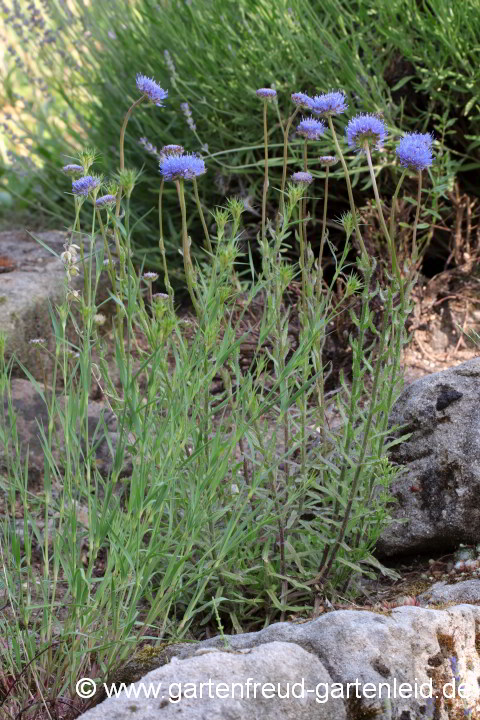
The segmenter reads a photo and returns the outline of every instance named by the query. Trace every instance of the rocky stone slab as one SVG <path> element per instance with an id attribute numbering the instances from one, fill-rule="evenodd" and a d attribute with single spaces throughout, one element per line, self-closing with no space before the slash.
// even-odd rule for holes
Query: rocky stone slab
<path id="1" fill-rule="evenodd" d="M 444 611 L 407 606 L 394 609 L 390 615 L 363 611 L 334 611 L 308 623 L 278 623 L 255 633 L 213 638 L 194 646 L 186 644 L 170 648 L 170 661 L 143 677 L 144 683 L 189 683 L 196 688 L 209 677 L 217 683 L 241 683 L 245 688 L 248 678 L 262 682 L 299 682 L 304 677 L 309 704 L 288 702 L 277 695 L 264 702 L 258 698 L 240 702 L 227 698 L 182 699 L 172 704 L 168 698 L 147 699 L 138 682 L 132 679 L 132 662 L 123 669 L 124 683 L 133 682 L 137 696 L 133 702 L 126 692 L 120 692 L 119 697 L 107 699 L 81 716 L 84 720 L 112 720 L 116 719 L 149 720 L 174 717 L 205 719 L 245 720 L 253 718 L 343 718 L 374 718 L 378 720 L 415 720 L 422 718 L 445 720 L 464 716 L 464 711 L 470 711 L 470 717 L 478 717 L 480 710 L 478 678 L 480 674 L 480 607 L 459 604 Z M 458 679 L 467 685 L 462 699 L 457 692 Z M 120 670 L 114 678 L 118 688 L 123 678 Z M 317 704 L 318 692 L 327 701 Z M 454 678 L 456 683 L 454 697 L 446 697 L 452 693 Z"/>
<path id="2" fill-rule="evenodd" d="M 44 352 L 40 358 L 37 349 L 29 344 L 30 340 L 41 337 L 47 339 L 47 346 L 50 351 L 54 350 L 55 344 L 48 304 L 53 308 L 65 299 L 65 268 L 60 256 L 64 249 L 64 245 L 70 237 L 70 232 L 52 231 L 36 233 L 33 238 L 26 230 L 0 232 L 0 257 L 3 261 L 0 265 L 0 330 L 7 335 L 7 360 L 14 354 L 38 380 L 43 377 L 43 367 L 49 367 L 48 354 Z M 105 271 L 101 276 L 97 304 L 108 297 L 108 276 Z M 72 288 L 81 291 L 83 287 L 83 275 L 80 267 L 80 274 L 72 279 Z M 14 366 L 13 374 L 21 374 L 20 368 Z"/>
<path id="3" fill-rule="evenodd" d="M 392 410 L 390 421 L 392 425 L 404 425 L 402 433 L 412 433 L 407 441 L 392 448 L 390 454 L 392 461 L 405 465 L 405 472 L 391 487 L 398 504 L 392 506 L 392 514 L 396 521 L 385 529 L 377 545 L 377 553 L 381 556 L 397 556 L 408 553 L 450 551 L 456 549 L 460 543 L 471 544 L 478 542 L 480 529 L 480 358 L 476 358 L 446 370 L 426 376 L 410 384 L 403 392 Z"/>
<path id="4" fill-rule="evenodd" d="M 416 599 L 423 604 L 428 603 L 428 605 L 445 605 L 463 603 L 475 605 L 480 605 L 480 579 L 471 579 L 454 583 L 448 583 L 445 581 L 441 581 L 434 584 Z"/>

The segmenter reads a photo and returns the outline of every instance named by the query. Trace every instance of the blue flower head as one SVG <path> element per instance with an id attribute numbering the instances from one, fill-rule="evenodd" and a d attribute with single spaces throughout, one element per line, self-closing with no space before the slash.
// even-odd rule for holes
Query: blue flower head
<path id="1" fill-rule="evenodd" d="M 173 155 L 180 156 L 184 154 L 184 147 L 180 145 L 171 144 L 165 145 L 162 149 L 161 154 L 164 156 L 168 156 Z"/>
<path id="2" fill-rule="evenodd" d="M 308 172 L 300 171 L 292 174 L 291 179 L 294 183 L 299 184 L 303 184 L 308 185 L 313 182 L 313 176 Z"/>
<path id="3" fill-rule="evenodd" d="M 116 203 L 116 196 L 115 196 L 111 194 L 106 194 L 96 199 L 95 204 L 96 206 L 101 208 L 112 205 Z"/>
<path id="4" fill-rule="evenodd" d="M 99 185 L 99 180 L 93 176 L 87 175 L 77 180 L 72 182 L 72 192 L 76 195 L 81 195 L 86 196 L 94 189 Z"/>
<path id="5" fill-rule="evenodd" d="M 203 159 L 194 155 L 189 154 L 185 154 L 180 156 L 174 155 L 169 155 L 163 158 L 160 162 L 160 172 L 166 180 L 192 179 L 206 172 L 205 164 Z"/>
<path id="6" fill-rule="evenodd" d="M 315 96 L 311 99 L 310 108 L 312 112 L 318 115 L 331 116 L 343 113 L 347 110 L 348 106 L 346 102 L 346 95 L 341 91 L 334 91 L 328 93 Z"/>
<path id="7" fill-rule="evenodd" d="M 311 97 L 304 93 L 292 93 L 291 98 L 293 103 L 298 106 L 306 109 L 310 109 L 312 101 Z"/>
<path id="8" fill-rule="evenodd" d="M 402 166 L 413 170 L 420 171 L 431 165 L 433 161 L 431 146 L 434 138 L 429 134 L 413 133 L 407 133 L 399 142 L 396 149 L 396 153 Z"/>
<path id="9" fill-rule="evenodd" d="M 277 94 L 276 90 L 269 88 L 261 88 L 256 90 L 256 95 L 261 98 L 268 100 L 275 98 Z"/>
<path id="10" fill-rule="evenodd" d="M 328 156 L 320 156 L 319 158 L 319 162 L 324 166 L 329 167 L 337 163 L 339 159 L 335 156 L 331 156 L 327 155 Z"/>
<path id="11" fill-rule="evenodd" d="M 163 107 L 163 101 L 168 97 L 168 92 L 161 88 L 161 86 L 152 79 L 140 74 L 137 74 L 136 79 L 136 83 L 137 89 L 145 95 L 159 107 Z"/>
<path id="12" fill-rule="evenodd" d="M 384 121 L 374 115 L 366 114 L 361 114 L 351 119 L 347 125 L 345 132 L 349 147 L 356 149 L 363 150 L 366 143 L 379 149 L 383 146 L 383 143 L 388 133 Z"/>
<path id="13" fill-rule="evenodd" d="M 83 166 L 76 164 L 68 164 L 64 166 L 63 166 L 62 170 L 65 174 L 73 176 L 78 176 L 83 174 L 84 170 Z"/>
<path id="14" fill-rule="evenodd" d="M 322 136 L 326 129 L 326 126 L 323 122 L 312 117 L 306 117 L 308 118 L 303 118 L 297 127 L 297 133 L 303 136 L 308 139 L 315 140 Z"/>

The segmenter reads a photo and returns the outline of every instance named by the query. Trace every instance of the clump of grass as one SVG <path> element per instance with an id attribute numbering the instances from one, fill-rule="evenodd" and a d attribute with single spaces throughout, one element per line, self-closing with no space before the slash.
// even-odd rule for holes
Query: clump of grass
<path id="1" fill-rule="evenodd" d="M 158 203 L 159 237 L 166 294 L 152 293 L 157 274 L 139 272 L 132 260 L 132 200 L 140 174 L 122 160 L 118 174 L 109 182 L 92 170 L 98 153 L 86 148 L 64 171 L 75 176 L 72 182 L 75 216 L 62 258 L 65 266 L 66 300 L 51 313 L 56 345 L 52 378 L 40 382 L 23 368 L 49 411 L 48 427 L 39 427 L 45 455 L 43 492 L 33 495 L 28 486 L 28 462 L 22 463 L 10 390 L 10 371 L 0 342 L 0 394 L 8 409 L 0 428 L 7 459 L 7 477 L 2 486 L 12 520 L 19 504 L 25 521 L 20 536 L 9 519 L 3 522 L 0 549 L 3 593 L 0 706 L 8 717 L 42 702 L 46 708 L 64 701 L 78 707 L 74 686 L 80 676 L 107 679 L 139 642 L 201 636 L 206 625 L 242 632 L 294 614 L 309 615 L 323 597 L 354 596 L 359 577 L 385 571 L 372 554 L 377 539 L 389 520 L 389 487 L 400 471 L 388 461 L 390 410 L 402 387 L 400 362 L 419 249 L 413 240 L 410 259 L 401 267 L 397 261 L 394 218 L 387 229 L 371 157 L 388 132 L 384 121 L 368 114 L 351 119 L 345 137 L 368 163 L 380 223 L 389 255 L 388 285 L 381 288 L 375 278 L 377 261 L 366 252 L 345 156 L 335 126 L 347 108 L 346 95 L 303 96 L 304 105 L 328 122 L 331 143 L 342 166 L 352 208 L 340 219 L 346 242 L 338 254 L 328 239 L 328 172 L 315 172 L 306 137 L 302 159 L 288 183 L 289 135 L 284 135 L 283 182 L 277 214 L 268 218 L 268 117 L 278 110 L 273 92 L 263 88 L 264 158 L 262 227 L 258 237 L 262 263 L 259 273 L 241 251 L 243 203 L 234 197 L 215 210 L 215 236 L 206 227 L 196 184 L 209 169 L 203 158 L 170 146 L 159 151 Z M 163 190 L 173 183 L 181 217 L 181 256 L 194 315 L 188 325 L 178 316 L 163 245 Z M 341 313 L 349 313 L 357 330 L 351 335 L 352 381 L 327 394 L 324 386 L 330 371 L 322 354 L 330 325 Z M 322 248 L 328 244 L 336 265 L 328 281 L 308 239 L 309 209 L 316 178 L 324 178 Z M 100 331 L 104 318 L 95 298 L 103 272 L 108 273 L 114 307 L 113 334 L 117 385 L 107 361 L 108 346 Z M 397 150 L 404 167 L 395 197 L 407 172 L 414 168 L 418 176 L 431 162 L 432 137 L 422 134 Z M 120 136 L 120 158 L 132 119 L 145 102 L 161 103 L 167 94 L 155 80 L 139 76 L 137 97 L 125 115 Z M 88 422 L 88 405 L 94 377 L 117 424 L 117 443 L 113 449 L 104 416 L 93 433 Z M 300 288 L 298 347 L 291 347 L 286 291 L 298 275 Z M 256 335 L 239 328 L 248 308 L 261 297 L 263 310 Z M 189 236 L 191 207 L 184 192 L 191 184 L 203 238 Z M 112 469 L 102 476 L 94 458 L 99 442 L 109 443 Z M 246 370 L 241 361 L 242 342 L 255 340 L 254 358 Z M 84 273 L 83 294 L 69 287 L 81 267 Z M 333 405 L 343 421 L 335 430 L 327 422 Z M 298 267 L 286 260 L 286 251 L 295 244 L 299 253 Z M 210 387 L 218 375 L 224 380 L 221 395 L 213 395 Z M 361 253 L 355 265 L 347 260 L 353 244 Z M 77 331 L 77 345 L 67 341 L 70 322 Z M 326 124 L 319 120 L 307 127 L 326 134 Z M 195 262 L 190 248 L 202 245 L 200 262 Z M 376 324 L 373 305 L 380 301 L 380 322 Z M 126 462 L 131 460 L 131 473 L 123 479 Z M 321 160 L 328 170 L 336 157 Z"/>

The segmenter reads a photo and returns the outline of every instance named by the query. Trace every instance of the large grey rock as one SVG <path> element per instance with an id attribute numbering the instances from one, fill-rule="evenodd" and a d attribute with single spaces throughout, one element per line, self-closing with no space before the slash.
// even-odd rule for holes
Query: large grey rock
<path id="1" fill-rule="evenodd" d="M 398 502 L 391 510 L 396 521 L 384 531 L 377 545 L 377 553 L 381 556 L 395 556 L 406 553 L 449 551 L 455 549 L 462 542 L 467 544 L 477 542 L 480 534 L 480 358 L 475 358 L 455 367 L 423 377 L 406 388 L 393 408 L 390 418 L 392 424 L 406 424 L 401 433 L 413 433 L 408 441 L 392 448 L 390 455 L 392 460 L 405 465 L 405 471 L 392 487 L 393 494 Z"/>
<path id="2" fill-rule="evenodd" d="M 426 591 L 417 597 L 418 601 L 423 604 L 427 603 L 430 605 L 438 605 L 464 603 L 476 605 L 480 605 L 480 579 L 471 579 L 454 583 L 448 583 L 445 581 L 441 581 L 434 584 Z"/>
<path id="3" fill-rule="evenodd" d="M 148 674 L 143 681 L 159 683 L 189 682 L 197 686 L 211 676 L 215 682 L 245 683 L 249 677 L 262 682 L 298 682 L 305 678 L 305 688 L 315 690 L 319 683 L 332 683 L 318 688 L 319 695 L 328 689 L 328 700 L 323 704 L 312 702 L 315 692 L 309 694 L 309 705 L 289 704 L 284 700 L 272 699 L 263 704 L 258 699 L 243 703 L 217 699 L 197 701 L 182 700 L 173 706 L 166 700 L 147 700 L 135 682 L 138 696 L 133 703 L 124 692 L 117 698 L 107 700 L 80 716 L 85 720 L 110 720 L 126 718 L 134 720 L 179 717 L 195 720 L 212 719 L 238 720 L 273 718 L 333 717 L 337 719 L 416 720 L 420 718 L 442 720 L 463 716 L 464 709 L 473 708 L 472 717 L 480 710 L 478 679 L 480 675 L 480 659 L 476 648 L 480 638 L 480 608 L 461 604 L 446 610 L 433 610 L 410 606 L 395 608 L 390 616 L 364 611 L 335 611 L 306 624 L 278 623 L 256 633 L 213 638 L 195 646 L 183 644 L 166 665 Z M 444 694 L 453 678 L 452 658 L 457 666 L 455 673 L 469 685 L 467 700 L 445 698 Z M 406 697 L 409 688 L 399 689 L 402 683 L 409 683 L 412 697 Z M 116 676 L 117 684 L 122 681 L 121 673 Z M 131 682 L 127 665 L 125 677 Z M 212 654 L 204 654 L 209 649 L 217 650 Z M 335 687 L 338 699 L 332 699 Z M 251 649 L 247 655 L 237 654 Z M 386 702 L 389 687 L 390 703 Z"/>
<path id="4" fill-rule="evenodd" d="M 13 378 L 10 384 L 11 392 L 11 402 L 15 417 L 16 433 L 21 445 L 21 462 L 23 467 L 28 452 L 28 474 L 29 482 L 37 482 L 44 473 L 44 454 L 41 430 L 43 428 L 45 436 L 48 436 L 48 422 L 49 416 L 45 402 L 33 384 L 29 380 Z M 95 465 L 104 478 L 111 472 L 113 465 L 113 457 L 120 438 L 116 417 L 108 408 L 104 402 L 89 400 L 87 412 L 90 438 L 96 438 Z M 59 463 L 64 447 L 64 435 L 62 426 L 58 417 L 56 417 L 53 450 L 54 459 Z M 10 424 L 8 401 L 6 397 L 2 409 L 0 405 L 0 411 L 4 413 L 3 426 L 8 429 Z M 126 455 L 124 464 L 120 476 L 130 475 L 132 471 L 132 458 Z M 7 466 L 6 457 L 7 449 L 0 444 L 0 468 Z M 64 397 L 59 394 L 57 400 L 60 406 L 64 408 Z M 112 453 L 109 447 L 109 441 L 112 447 Z M 9 447 L 9 452 L 13 452 L 13 448 Z"/>
<path id="5" fill-rule="evenodd" d="M 65 299 L 65 267 L 59 256 L 64 250 L 64 245 L 70 237 L 70 233 L 58 231 L 40 232 L 35 235 L 55 253 L 50 252 L 25 231 L 0 232 L 0 257 L 2 261 L 0 268 L 0 330 L 7 334 L 7 360 L 14 354 L 38 380 L 43 378 L 43 367 L 49 368 L 49 355 L 44 352 L 39 356 L 38 349 L 29 344 L 30 340 L 41 337 L 46 339 L 48 349 L 53 352 L 55 345 L 49 309 L 49 302 L 53 308 Z M 97 300 L 97 304 L 108 298 L 108 274 L 102 271 Z M 79 264 L 80 274 L 73 278 L 71 287 L 79 291 L 83 291 L 83 275 Z M 22 372 L 14 366 L 14 374 Z M 72 332 L 71 340 L 75 342 L 75 336 Z M 101 312 L 105 312 L 104 305 Z M 74 242 L 79 243 L 77 238 Z"/>
<path id="6" fill-rule="evenodd" d="M 344 720 L 346 716 L 342 701 L 338 699 L 327 704 L 318 702 L 315 692 L 303 692 L 321 685 L 319 695 L 323 686 L 328 687 L 332 680 L 318 658 L 293 643 L 275 642 L 237 652 L 218 650 L 211 652 L 199 650 L 195 656 L 184 660 L 173 659 L 169 664 L 151 672 L 143 678 L 144 687 L 161 688 L 160 697 L 147 699 L 141 690 L 137 698 L 117 697 L 112 698 L 81 716 L 88 720 L 112 719 L 119 720 L 168 720 L 172 718 L 187 718 L 198 720 L 276 720 L 280 717 L 285 720 Z M 289 693 L 291 697 L 282 699 L 277 697 L 278 687 L 282 695 Z M 259 683 L 255 691 L 255 698 L 253 683 Z"/>

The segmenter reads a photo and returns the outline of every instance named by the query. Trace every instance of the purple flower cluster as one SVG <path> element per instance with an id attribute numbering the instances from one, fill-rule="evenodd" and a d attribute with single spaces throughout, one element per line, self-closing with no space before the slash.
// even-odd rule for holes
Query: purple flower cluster
<path id="1" fill-rule="evenodd" d="M 84 170 L 83 166 L 76 164 L 68 164 L 64 166 L 63 166 L 62 170 L 65 174 L 73 176 L 83 175 Z"/>
<path id="2" fill-rule="evenodd" d="M 166 145 L 162 148 L 161 155 L 166 156 L 174 155 L 179 156 L 183 155 L 184 151 L 184 147 L 180 145 L 170 144 Z"/>
<path id="3" fill-rule="evenodd" d="M 306 109 L 310 109 L 312 101 L 311 97 L 304 93 L 292 93 L 291 98 L 293 103 L 298 106 Z"/>
<path id="4" fill-rule="evenodd" d="M 346 102 L 346 95 L 340 91 L 335 91 L 315 96 L 312 98 L 310 106 L 311 111 L 317 115 L 326 116 L 344 113 L 347 110 L 348 106 Z"/>
<path id="5" fill-rule="evenodd" d="M 164 156 L 159 164 L 160 172 L 166 180 L 174 180 L 185 179 L 190 180 L 205 173 L 206 171 L 204 160 L 198 156 L 189 154 L 179 155 L 171 155 Z"/>
<path id="6" fill-rule="evenodd" d="M 433 136 L 428 133 L 423 134 L 419 133 L 407 133 L 400 141 L 396 149 L 396 153 L 402 166 L 413 170 L 420 171 L 432 165 L 433 160 L 431 147 L 433 142 Z"/>
<path id="7" fill-rule="evenodd" d="M 294 183 L 299 184 L 303 184 L 310 185 L 313 181 L 313 176 L 308 172 L 300 171 L 292 174 L 291 178 Z"/>
<path id="8" fill-rule="evenodd" d="M 352 149 L 363 150 L 366 142 L 370 148 L 371 146 L 381 150 L 384 141 L 387 136 L 387 129 L 384 121 L 374 115 L 366 114 L 362 114 L 351 119 L 347 125 L 345 132 L 347 143 Z"/>
<path id="9" fill-rule="evenodd" d="M 159 107 L 163 107 L 163 101 L 168 97 L 168 91 L 166 91 L 157 83 L 153 79 L 141 74 L 137 74 L 136 79 L 136 83 L 137 89 L 145 95 Z"/>
<path id="10" fill-rule="evenodd" d="M 269 88 L 261 88 L 256 90 L 256 95 L 261 98 L 266 99 L 271 99 L 276 98 L 277 94 L 276 90 Z"/>
<path id="11" fill-rule="evenodd" d="M 99 179 L 92 176 L 88 175 L 77 180 L 72 182 L 72 192 L 76 195 L 81 195 L 86 196 L 94 189 L 99 185 Z"/>
<path id="12" fill-rule="evenodd" d="M 100 207 L 101 208 L 112 205 L 116 203 L 116 198 L 115 196 L 110 194 L 106 194 L 98 198 L 95 202 L 96 207 Z"/>
<path id="13" fill-rule="evenodd" d="M 297 133 L 303 136 L 308 139 L 315 140 L 322 136 L 326 130 L 326 126 L 323 122 L 312 117 L 306 117 L 308 118 L 303 118 L 297 127 Z"/>

